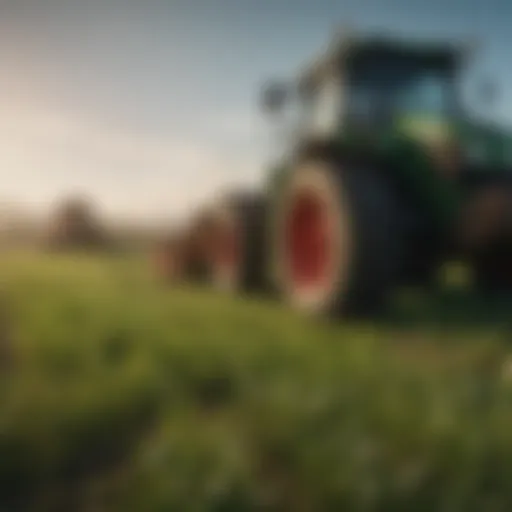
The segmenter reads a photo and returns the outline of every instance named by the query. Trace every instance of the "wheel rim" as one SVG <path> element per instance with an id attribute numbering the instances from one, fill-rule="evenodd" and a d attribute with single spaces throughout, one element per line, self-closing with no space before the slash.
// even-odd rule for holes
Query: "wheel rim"
<path id="1" fill-rule="evenodd" d="M 321 290 L 328 285 L 330 277 L 330 271 L 333 254 L 333 240 L 330 232 L 329 213 L 327 206 L 320 196 L 315 194 L 311 191 L 303 191 L 298 193 L 292 201 L 286 221 L 286 259 L 292 286 L 296 293 L 302 294 Z"/>

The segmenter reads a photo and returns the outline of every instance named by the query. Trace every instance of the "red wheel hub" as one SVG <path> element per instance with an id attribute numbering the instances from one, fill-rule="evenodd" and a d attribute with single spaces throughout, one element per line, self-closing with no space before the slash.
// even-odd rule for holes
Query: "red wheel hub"
<path id="1" fill-rule="evenodd" d="M 330 276 L 329 268 L 332 255 L 332 238 L 329 231 L 328 210 L 322 198 L 308 191 L 297 195 L 293 200 L 290 211 L 286 220 L 286 234 L 287 264 L 292 282 L 295 288 L 304 290 L 321 286 L 327 283 Z"/>

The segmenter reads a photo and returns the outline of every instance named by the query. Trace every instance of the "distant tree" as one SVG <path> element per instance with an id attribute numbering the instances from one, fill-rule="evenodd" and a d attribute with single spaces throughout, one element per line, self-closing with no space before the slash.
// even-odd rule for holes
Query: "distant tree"
<path id="1" fill-rule="evenodd" d="M 95 209 L 90 201 L 81 197 L 72 197 L 64 200 L 58 205 L 50 221 L 47 234 L 47 243 L 50 248 L 59 250 L 72 249 L 83 249 L 104 248 L 107 243 L 107 237 L 104 229 L 95 212 Z"/>

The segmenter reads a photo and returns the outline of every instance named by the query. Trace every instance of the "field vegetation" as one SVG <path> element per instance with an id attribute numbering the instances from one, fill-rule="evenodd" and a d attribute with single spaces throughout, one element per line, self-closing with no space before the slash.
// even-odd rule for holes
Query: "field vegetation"
<path id="1" fill-rule="evenodd" d="M 300 317 L 269 299 L 233 299 L 196 288 L 168 288 L 153 280 L 144 259 L 77 255 L 43 255 L 32 253 L 3 254 L 0 262 L 0 510 L 161 512 L 166 511 L 337 510 L 512 511 L 512 364 L 507 313 L 499 316 L 496 304 L 486 308 L 454 297 L 428 302 L 423 297 L 406 296 L 393 314 L 373 324 L 324 324 Z"/>

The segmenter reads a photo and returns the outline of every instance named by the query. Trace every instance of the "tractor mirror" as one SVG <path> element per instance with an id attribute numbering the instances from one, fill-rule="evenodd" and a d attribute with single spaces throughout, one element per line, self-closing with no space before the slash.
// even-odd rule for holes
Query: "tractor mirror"
<path id="1" fill-rule="evenodd" d="M 288 91 L 286 85 L 280 83 L 274 82 L 266 85 L 263 90 L 261 101 L 262 106 L 263 110 L 269 113 L 276 113 L 282 110 L 288 98 Z"/>

